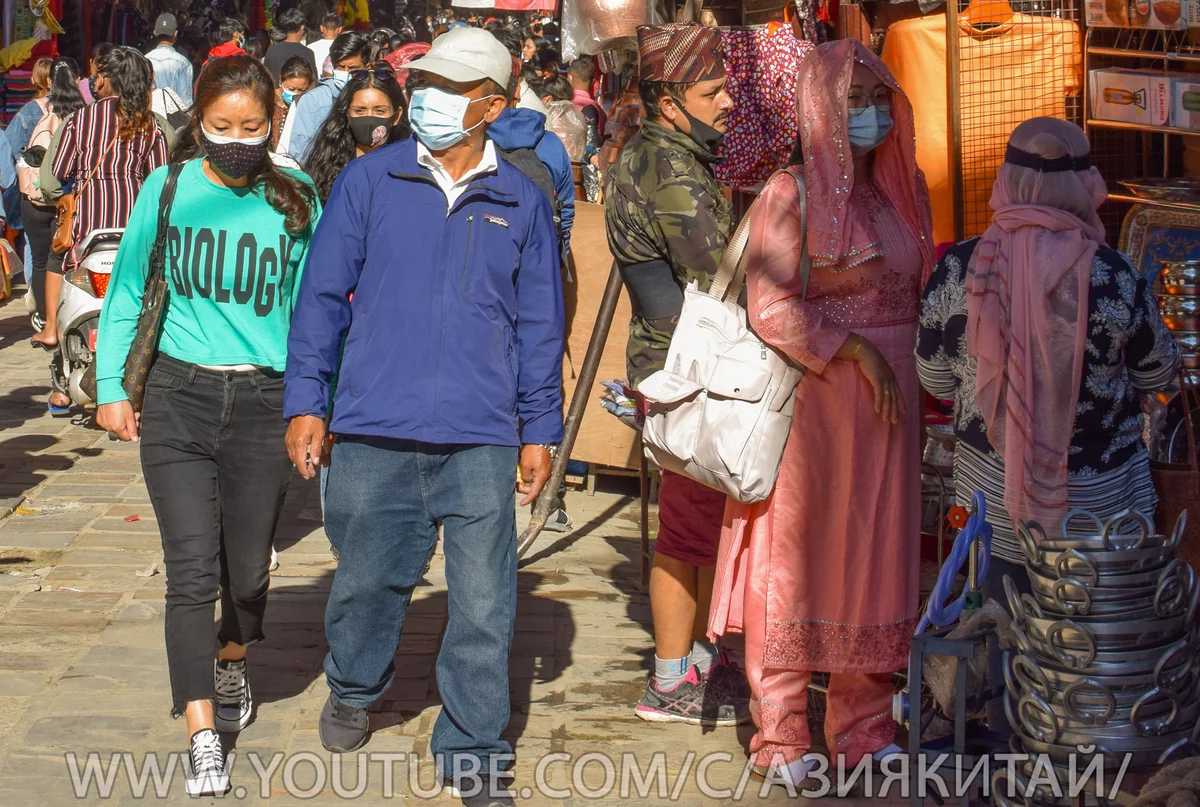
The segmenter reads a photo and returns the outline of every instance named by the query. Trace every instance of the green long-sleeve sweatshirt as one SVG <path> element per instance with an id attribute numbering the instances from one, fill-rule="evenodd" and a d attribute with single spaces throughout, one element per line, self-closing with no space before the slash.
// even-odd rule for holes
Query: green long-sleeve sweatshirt
<path id="1" fill-rule="evenodd" d="M 307 233 L 295 237 L 285 231 L 284 216 L 269 205 L 261 192 L 219 186 L 204 175 L 199 159 L 186 163 L 180 176 L 169 223 L 164 274 L 168 285 L 168 305 L 159 345 L 160 352 L 181 361 L 210 366 L 255 365 L 285 370 L 288 330 L 310 238 L 320 212 L 317 200 Z M 164 166 L 149 174 L 140 192 L 120 247 L 102 311 L 97 340 L 98 404 L 126 400 L 122 384 L 124 365 L 136 328 L 151 253 L 156 235 L 160 198 L 168 168 Z M 281 169 L 311 185 L 311 180 L 303 173 Z"/>

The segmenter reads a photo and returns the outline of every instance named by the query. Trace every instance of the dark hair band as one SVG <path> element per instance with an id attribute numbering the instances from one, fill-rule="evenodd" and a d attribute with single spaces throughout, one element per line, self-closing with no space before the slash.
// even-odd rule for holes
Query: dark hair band
<path id="1" fill-rule="evenodd" d="M 1018 148 L 1008 143 L 1005 156 L 1005 162 L 1018 166 L 1046 173 L 1061 172 L 1080 172 L 1089 170 L 1091 166 L 1091 160 L 1090 153 L 1077 157 L 1066 155 L 1055 158 L 1047 158 Z"/>

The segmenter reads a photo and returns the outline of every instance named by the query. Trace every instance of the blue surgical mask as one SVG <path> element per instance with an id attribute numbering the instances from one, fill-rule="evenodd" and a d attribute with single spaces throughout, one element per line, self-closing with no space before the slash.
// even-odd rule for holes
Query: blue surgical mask
<path id="1" fill-rule="evenodd" d="M 881 145 L 893 126 L 889 105 L 872 105 L 864 108 L 852 108 L 848 110 L 848 135 L 852 153 L 859 155 L 868 153 Z"/>
<path id="2" fill-rule="evenodd" d="M 285 105 L 291 106 L 297 94 L 285 88 L 281 90 L 281 97 Z"/>
<path id="3" fill-rule="evenodd" d="M 463 140 L 471 131 L 463 128 L 464 117 L 470 104 L 490 97 L 472 100 L 434 88 L 423 88 L 414 92 L 410 103 L 409 116 L 410 127 L 419 140 L 432 151 L 444 150 Z M 473 129 L 483 124 L 481 120 Z"/>
<path id="4" fill-rule="evenodd" d="M 343 89 L 349 81 L 350 77 L 350 71 L 338 70 L 333 70 L 333 80 L 336 87 L 339 92 Z"/>

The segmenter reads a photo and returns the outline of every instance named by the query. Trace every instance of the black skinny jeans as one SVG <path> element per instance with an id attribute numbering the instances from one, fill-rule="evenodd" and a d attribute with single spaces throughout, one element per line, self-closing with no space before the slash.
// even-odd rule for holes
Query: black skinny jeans
<path id="1" fill-rule="evenodd" d="M 56 207 L 35 205 L 23 196 L 21 202 L 21 212 L 24 228 L 31 252 L 32 266 L 28 279 L 34 295 L 39 316 L 44 320 L 46 315 L 45 306 L 45 287 L 44 278 L 52 241 L 56 216 Z"/>
<path id="2" fill-rule="evenodd" d="M 162 538 L 167 579 L 165 637 L 175 717 L 182 713 L 187 703 L 214 698 L 214 659 L 219 646 L 229 642 L 245 645 L 262 640 L 272 541 L 292 470 L 285 444 L 286 423 L 282 416 L 284 383 L 281 375 L 261 372 L 214 372 L 161 355 L 149 375 L 142 416 L 141 462 Z M 218 590 L 221 598 L 221 621 L 219 633 L 214 622 Z"/>

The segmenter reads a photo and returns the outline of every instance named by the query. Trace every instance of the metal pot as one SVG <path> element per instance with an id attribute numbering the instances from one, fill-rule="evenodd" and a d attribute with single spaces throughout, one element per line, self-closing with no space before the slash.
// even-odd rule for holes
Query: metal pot
<path id="1" fill-rule="evenodd" d="M 1044 609 L 1066 615 L 1126 615 L 1152 608 L 1155 616 L 1168 617 L 1180 613 L 1186 609 L 1189 594 L 1195 583 L 1194 572 L 1181 560 L 1175 559 L 1155 577 L 1144 573 L 1130 576 L 1142 582 L 1139 587 L 1110 587 L 1087 585 L 1076 578 L 1057 579 L 1039 574 L 1031 567 L 1026 567 L 1035 596 Z M 1147 581 L 1154 587 L 1146 586 Z"/>
<path id="2" fill-rule="evenodd" d="M 1059 648 L 1060 652 L 1070 657 L 1072 663 L 1062 665 L 1068 669 L 1085 676 L 1100 675 L 1144 675 L 1152 673 L 1165 652 L 1172 647 L 1173 643 L 1135 650 L 1099 652 L 1091 648 L 1076 650 Z M 1054 650 L 1045 644 L 1036 647 L 1022 628 L 1014 623 L 1012 627 L 1016 638 L 1018 652 L 1041 661 L 1051 661 L 1062 664 L 1062 660 L 1042 650 Z M 1087 665 L 1081 665 L 1087 659 Z"/>
<path id="3" fill-rule="evenodd" d="M 1015 697 L 1031 694 L 1039 695 L 1051 707 L 1060 718 L 1078 723 L 1080 727 L 1131 722 L 1138 716 L 1137 709 L 1146 717 L 1158 716 L 1167 712 L 1172 701 L 1179 700 L 1177 708 L 1194 706 L 1200 708 L 1194 681 L 1190 689 L 1179 691 L 1154 687 L 1148 690 L 1116 691 L 1105 682 L 1113 679 L 1102 676 L 1081 676 L 1064 689 L 1055 689 L 1045 671 L 1025 655 L 1005 659 L 1004 670 L 1007 693 Z M 1164 674 L 1168 679 L 1173 676 L 1186 677 L 1190 671 L 1176 667 Z M 1190 662 L 1193 657 L 1189 649 L 1183 661 Z M 1153 673 L 1149 678 L 1161 677 Z"/>
<path id="4" fill-rule="evenodd" d="M 1133 584 L 1128 581 L 1129 576 L 1139 574 L 1158 574 L 1176 556 L 1177 548 L 1173 543 L 1162 547 L 1145 549 L 1108 551 L 1090 551 L 1071 549 L 1060 552 L 1046 552 L 1022 543 L 1027 566 L 1034 568 L 1041 574 L 1058 579 L 1073 578 L 1090 585 L 1114 586 L 1122 583 Z M 1108 582 L 1108 578 L 1119 581 L 1119 583 Z"/>
<path id="5" fill-rule="evenodd" d="M 1112 703 L 1115 708 L 1122 706 L 1130 707 L 1145 694 L 1156 689 L 1175 695 L 1184 695 L 1196 687 L 1195 670 L 1190 667 L 1195 655 L 1187 642 L 1181 641 L 1167 650 L 1150 673 L 1135 675 L 1107 675 L 1100 673 L 1083 674 L 1040 663 L 1035 659 L 1023 654 L 1015 656 L 1006 667 L 1006 683 L 1012 684 L 1014 690 L 1036 694 L 1047 700 L 1061 700 L 1065 704 L 1086 696 Z"/>
<path id="6" fill-rule="evenodd" d="M 1060 552 L 1071 549 L 1095 552 L 1161 547 L 1172 541 L 1175 531 L 1169 536 L 1155 534 L 1152 521 L 1135 509 L 1127 509 L 1118 513 L 1105 522 L 1094 514 L 1081 508 L 1075 508 L 1068 513 L 1060 524 L 1060 538 L 1051 540 L 1042 526 L 1036 521 L 1018 522 L 1016 529 L 1019 538 L 1024 530 L 1036 550 L 1047 552 Z M 1070 527 L 1077 523 L 1075 534 L 1071 534 Z"/>
<path id="7" fill-rule="evenodd" d="M 1171 295 L 1200 295 L 1200 261 L 1164 261 L 1160 275 L 1161 285 L 1164 294 Z"/>
<path id="8" fill-rule="evenodd" d="M 1072 668 L 1088 667 L 1098 652 L 1123 652 L 1174 643 L 1188 633 L 1200 604 L 1200 586 L 1194 586 L 1186 613 L 1168 618 L 1125 618 L 1115 621 L 1105 617 L 1076 617 L 1072 619 L 1058 619 L 1046 617 L 1037 601 L 1029 595 L 1018 595 L 1010 577 L 1006 575 L 1004 580 L 1009 606 L 1015 624 L 1021 627 L 1039 654 Z M 1076 655 L 1070 654 L 1071 650 L 1083 652 Z"/>
<path id="9" fill-rule="evenodd" d="M 1194 725 L 1200 715 L 1200 703 L 1185 704 L 1178 695 L 1152 690 L 1138 699 L 1132 707 L 1078 711 L 1084 719 L 1072 716 L 1065 705 L 1048 702 L 1035 693 L 1026 693 L 1020 696 L 1010 692 L 1005 694 L 1007 710 L 1012 710 L 1027 734 L 1038 736 L 1038 730 L 1043 731 L 1042 738 L 1054 736 L 1051 732 L 1112 737 L 1136 737 L 1157 736 Z"/>
<path id="10" fill-rule="evenodd" d="M 1142 738 L 1142 745 L 1135 749 L 1123 748 L 1119 751 L 1109 747 L 1103 742 L 1090 741 L 1086 744 L 1096 749 L 1089 754 L 1082 754 L 1075 745 L 1047 743 L 1031 737 L 1017 725 L 1013 727 L 1027 753 L 1035 755 L 1044 754 L 1053 761 L 1067 763 L 1076 760 L 1080 770 L 1086 770 L 1087 761 L 1096 755 L 1103 755 L 1116 770 L 1122 765 L 1136 768 L 1163 765 L 1186 756 L 1190 746 L 1196 741 L 1191 732 L 1181 732 L 1160 738 Z M 1172 741 L 1166 748 L 1160 748 L 1160 742 Z"/>
<path id="11" fill-rule="evenodd" d="M 1190 331 L 1200 328 L 1200 297 L 1192 296 L 1175 296 L 1165 295 L 1159 297 L 1159 310 L 1168 329 Z"/>
<path id="12" fill-rule="evenodd" d="M 1190 720 L 1181 719 L 1183 713 L 1176 698 L 1172 700 L 1173 707 L 1166 715 L 1150 718 L 1137 715 L 1132 722 L 1123 726 L 1112 724 L 1101 727 L 1086 727 L 1073 731 L 1065 728 L 1050 706 L 1039 696 L 1031 693 L 1020 698 L 1015 707 L 1011 709 L 1012 699 L 1006 696 L 1006 710 L 1010 725 L 1016 722 L 1023 734 L 1044 742 L 1077 745 L 1100 744 L 1113 751 L 1134 750 L 1148 747 L 1163 750 L 1175 742 L 1171 732 L 1178 733 L 1181 726 L 1186 726 L 1185 737 L 1196 723 L 1195 706 L 1189 707 L 1192 712 Z"/>

